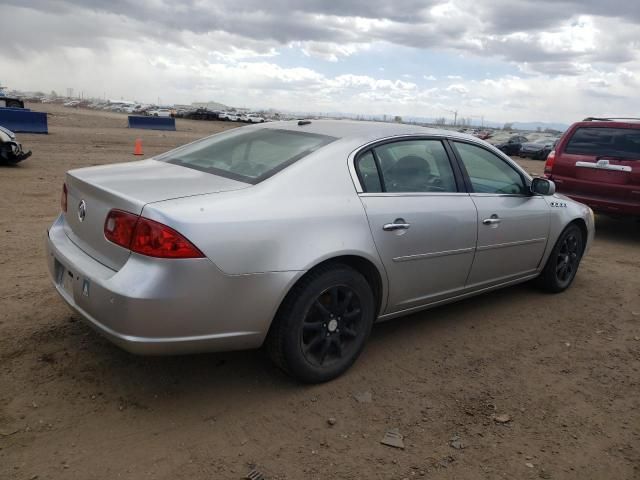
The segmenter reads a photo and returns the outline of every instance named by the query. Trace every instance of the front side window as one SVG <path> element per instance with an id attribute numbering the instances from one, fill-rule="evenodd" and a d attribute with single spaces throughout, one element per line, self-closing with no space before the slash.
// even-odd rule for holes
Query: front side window
<path id="1" fill-rule="evenodd" d="M 603 156 L 614 158 L 627 159 L 640 159 L 640 129 L 616 128 L 594 127 L 581 127 L 576 130 L 569 141 L 565 149 L 566 153 L 570 154 L 594 156 L 596 157 Z"/>
<path id="2" fill-rule="evenodd" d="M 358 169 L 365 191 L 369 192 L 375 191 L 415 193 L 428 192 L 458 192 L 453 171 L 446 150 L 440 140 L 408 140 L 380 145 L 358 158 Z M 366 179 L 375 178 L 375 172 L 382 179 L 382 183 Z M 374 161 L 374 154 L 378 161 L 377 166 Z M 383 190 L 372 190 L 379 187 Z"/>
<path id="3" fill-rule="evenodd" d="M 458 142 L 453 143 L 466 170 L 475 193 L 520 194 L 524 195 L 528 193 L 526 184 L 521 174 L 505 161 L 496 155 L 483 148 L 466 143 Z"/>
<path id="4" fill-rule="evenodd" d="M 195 169 L 249 183 L 257 183 L 271 176 L 291 164 L 330 143 L 337 138 L 313 133 L 274 129 L 266 129 L 242 131 L 238 129 L 201 140 L 169 152 L 157 158 L 162 161 Z"/>

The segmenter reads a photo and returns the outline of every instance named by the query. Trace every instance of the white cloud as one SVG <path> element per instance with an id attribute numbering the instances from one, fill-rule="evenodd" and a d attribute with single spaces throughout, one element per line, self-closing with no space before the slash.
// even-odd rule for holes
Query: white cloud
<path id="1" fill-rule="evenodd" d="M 450 84 L 446 89 L 446 91 L 453 92 L 461 95 L 465 95 L 469 92 L 468 88 L 461 84 Z"/>
<path id="2" fill-rule="evenodd" d="M 155 0 L 91 0 L 4 0 L 3 17 L 12 19 L 0 28 L 2 81 L 12 87 L 63 91 L 69 86 L 88 95 L 134 98 L 145 101 L 163 100 L 181 102 L 211 99 L 234 105 L 432 116 L 440 115 L 436 103 L 467 115 L 481 115 L 501 121 L 539 119 L 568 121 L 600 112 L 633 113 L 640 109 L 637 93 L 640 83 L 640 41 L 636 32 L 640 17 L 636 2 L 625 0 L 593 1 L 563 0 L 561 9 L 553 0 L 372 0 L 321 1 L 205 0 L 174 3 Z M 448 60 L 463 58 L 488 58 L 486 80 L 477 80 L 465 71 L 464 76 L 441 73 Z M 421 54 L 434 52 L 444 60 L 434 74 L 422 74 L 403 68 Z M 398 52 L 397 65 L 362 64 L 359 54 L 368 59 L 381 48 Z M 491 64 L 499 64 L 501 71 L 519 71 L 518 75 L 491 74 Z M 401 58 L 411 48 L 414 56 Z M 24 36 L 24 25 L 28 25 L 31 33 Z"/>

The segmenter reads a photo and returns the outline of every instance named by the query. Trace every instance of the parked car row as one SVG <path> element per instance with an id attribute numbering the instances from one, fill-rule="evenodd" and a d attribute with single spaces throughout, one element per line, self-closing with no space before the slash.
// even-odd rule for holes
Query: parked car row
<path id="1" fill-rule="evenodd" d="M 220 112 L 219 116 L 219 120 L 228 121 L 242 122 L 249 123 L 264 123 L 265 121 L 264 117 L 254 113 L 227 112 Z"/>
<path id="2" fill-rule="evenodd" d="M 505 142 L 499 143 L 494 146 L 506 154 L 512 156 L 518 155 L 519 157 L 545 160 L 547 156 L 554 148 L 558 141 L 558 137 L 548 137 L 540 138 L 530 141 L 527 137 L 520 135 L 514 135 Z"/>
<path id="3" fill-rule="evenodd" d="M 558 143 L 559 138 L 543 138 L 530 142 L 523 143 L 518 154 L 521 158 L 528 158 L 542 160 L 546 160 L 548 155 Z"/>

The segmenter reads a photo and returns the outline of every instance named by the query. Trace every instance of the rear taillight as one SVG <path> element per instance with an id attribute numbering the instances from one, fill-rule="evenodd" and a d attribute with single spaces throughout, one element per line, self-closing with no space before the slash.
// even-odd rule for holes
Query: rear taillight
<path id="1" fill-rule="evenodd" d="M 68 193 L 66 183 L 63 183 L 63 187 L 60 200 L 61 204 L 61 209 L 63 213 L 67 213 L 67 197 Z"/>
<path id="2" fill-rule="evenodd" d="M 195 246 L 179 233 L 171 228 L 158 222 L 120 210 L 111 210 L 108 215 L 104 227 L 104 234 L 109 241 L 143 255 L 161 258 L 201 258 L 205 256 Z"/>
<path id="3" fill-rule="evenodd" d="M 555 150 L 552 150 L 548 155 L 545 164 L 544 169 L 544 173 L 548 175 L 552 173 L 553 168 L 556 156 L 556 154 Z"/>
<path id="4" fill-rule="evenodd" d="M 104 234 L 107 239 L 108 240 L 122 247 L 129 249 L 135 228 L 140 216 L 119 210 L 111 210 L 106 219 L 104 226 Z"/>

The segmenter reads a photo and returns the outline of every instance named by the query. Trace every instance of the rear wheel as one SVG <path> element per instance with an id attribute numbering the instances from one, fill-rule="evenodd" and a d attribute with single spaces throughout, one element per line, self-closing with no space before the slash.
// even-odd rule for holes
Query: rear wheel
<path id="1" fill-rule="evenodd" d="M 267 341 L 267 347 L 273 361 L 286 372 L 300 381 L 311 383 L 317 383 L 330 380 L 340 375 L 352 365 L 361 352 L 371 330 L 375 315 L 374 298 L 371 288 L 365 278 L 352 268 L 342 264 L 323 267 L 310 273 L 297 284 L 286 298 L 272 326 Z"/>
<path id="2" fill-rule="evenodd" d="M 541 274 L 536 280 L 539 286 L 545 290 L 554 293 L 558 293 L 567 289 L 573 281 L 577 272 L 584 248 L 584 241 L 581 229 L 576 224 L 570 224 L 562 233 L 553 249 Z"/>
<path id="3" fill-rule="evenodd" d="M 6 103 L 6 107 L 11 108 L 22 108 L 22 104 L 20 102 L 13 100 L 8 100 Z"/>

